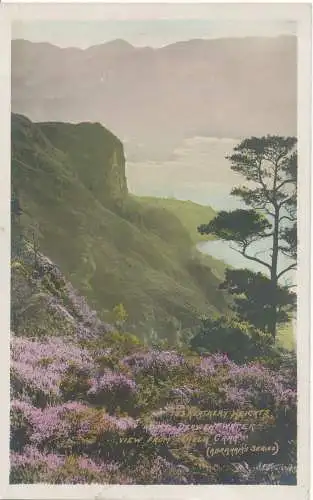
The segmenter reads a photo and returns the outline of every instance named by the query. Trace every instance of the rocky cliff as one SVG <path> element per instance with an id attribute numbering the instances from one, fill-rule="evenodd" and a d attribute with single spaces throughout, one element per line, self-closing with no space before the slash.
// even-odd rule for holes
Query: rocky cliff
<path id="1" fill-rule="evenodd" d="M 100 202 L 106 205 L 119 204 L 127 195 L 127 186 L 125 172 L 125 162 L 123 146 L 119 139 L 98 123 L 81 123 L 76 125 L 65 123 L 46 123 L 34 124 L 24 116 L 12 114 L 12 168 L 14 172 L 18 170 L 18 175 L 13 175 L 14 187 L 19 190 L 26 190 L 29 179 L 33 183 L 35 179 L 29 174 L 30 170 L 36 170 L 39 175 L 53 175 L 55 168 L 58 163 L 67 179 L 74 175 Z M 60 195 L 62 190 L 67 186 L 65 180 L 56 187 L 56 196 Z M 36 180 L 42 187 L 42 179 Z M 51 157 L 47 156 L 51 153 Z"/>
<path id="2" fill-rule="evenodd" d="M 129 328 L 136 333 L 140 332 L 145 335 L 156 330 L 166 337 L 182 328 L 191 328 L 202 313 L 221 311 L 225 306 L 225 300 L 217 288 L 224 269 L 221 263 L 199 254 L 194 248 L 194 235 L 197 225 L 212 218 L 213 212 L 210 208 L 187 203 L 188 221 L 192 221 L 192 231 L 174 212 L 182 212 L 181 201 L 176 211 L 174 200 L 169 209 L 148 199 L 139 199 L 128 194 L 125 173 L 123 146 L 116 137 L 99 124 L 33 123 L 21 115 L 12 115 L 12 200 L 18 200 L 16 206 L 21 208 L 19 227 L 12 225 L 12 233 L 15 242 L 21 232 L 35 250 L 47 256 L 61 269 L 67 279 L 106 322 L 116 304 L 123 304 L 129 314 Z"/>

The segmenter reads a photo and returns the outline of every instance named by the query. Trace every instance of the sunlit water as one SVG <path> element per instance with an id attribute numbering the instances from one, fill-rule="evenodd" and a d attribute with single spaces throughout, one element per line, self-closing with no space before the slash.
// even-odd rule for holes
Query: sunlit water
<path id="1" fill-rule="evenodd" d="M 187 140 L 175 151 L 173 159 L 166 161 L 150 161 L 131 163 L 127 163 L 127 178 L 130 191 L 137 195 L 175 198 L 181 200 L 189 200 L 202 205 L 209 205 L 217 211 L 222 210 L 232 210 L 238 208 L 248 208 L 237 198 L 230 195 L 231 188 L 245 183 L 245 178 L 231 170 L 229 161 L 224 156 L 231 154 L 238 140 L 226 138 L 225 139 L 196 137 Z M 248 260 L 231 248 L 229 242 L 219 241 L 200 242 L 197 247 L 199 251 L 210 255 L 224 261 L 229 265 L 236 268 L 246 268 L 268 274 L 267 268 L 257 263 Z M 256 256 L 270 263 L 270 239 L 262 240 L 251 246 L 247 252 L 249 255 Z M 292 261 L 281 254 L 278 265 L 279 272 L 287 267 Z M 288 272 L 282 278 L 281 283 L 295 281 L 295 272 Z"/>

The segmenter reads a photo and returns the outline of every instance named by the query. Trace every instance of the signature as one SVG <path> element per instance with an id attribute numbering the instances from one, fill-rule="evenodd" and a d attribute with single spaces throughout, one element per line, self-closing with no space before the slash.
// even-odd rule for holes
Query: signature
<path id="1" fill-rule="evenodd" d="M 208 446 L 206 450 L 206 454 L 207 458 L 211 458 L 219 456 L 226 457 L 240 456 L 250 454 L 262 454 L 264 453 L 271 454 L 274 456 L 278 454 L 279 450 L 279 445 L 276 441 L 272 444 L 256 445 L 249 445 L 245 444 L 238 446 L 226 446 L 220 447 L 212 446 Z"/>

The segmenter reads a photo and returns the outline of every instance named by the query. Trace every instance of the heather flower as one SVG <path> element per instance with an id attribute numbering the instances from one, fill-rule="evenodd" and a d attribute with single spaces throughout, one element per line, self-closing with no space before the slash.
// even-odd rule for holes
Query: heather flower
<path id="1" fill-rule="evenodd" d="M 124 432 L 135 429 L 137 427 L 138 423 L 136 420 L 131 417 L 117 417 L 109 415 L 106 415 L 105 418 L 108 423 L 111 424 L 114 429 L 120 431 L 120 432 Z"/>
<path id="2" fill-rule="evenodd" d="M 226 367 L 229 368 L 236 366 L 228 357 L 227 354 L 216 353 L 211 355 L 202 357 L 199 365 L 197 368 L 197 372 L 201 375 L 214 375 L 217 369 Z"/>
<path id="3" fill-rule="evenodd" d="M 112 411 L 119 406 L 121 408 L 126 408 L 134 406 L 132 402 L 137 390 L 137 386 L 134 380 L 121 373 L 110 371 L 112 370 L 107 370 L 99 377 L 91 379 L 91 388 L 86 392 L 91 401 L 104 405 L 109 411 Z"/>
<path id="4" fill-rule="evenodd" d="M 77 465 L 80 469 L 84 469 L 93 473 L 98 474 L 104 474 L 111 473 L 116 471 L 120 468 L 119 467 L 117 463 L 104 462 L 98 463 L 88 457 L 83 456 L 77 458 Z"/>
<path id="5" fill-rule="evenodd" d="M 33 446 L 26 446 L 22 453 L 11 452 L 10 457 L 10 483 L 25 483 L 48 482 L 49 473 L 52 473 L 60 468 L 64 463 L 64 457 L 53 453 L 43 453 Z"/>
<path id="6" fill-rule="evenodd" d="M 258 364 L 249 364 L 240 366 L 235 365 L 230 368 L 229 373 L 229 386 L 234 386 L 241 391 L 241 395 L 243 396 L 244 392 L 247 400 L 257 405 L 262 404 L 262 406 L 271 405 L 279 405 L 294 407 L 296 403 L 296 390 L 289 388 L 284 382 L 284 378 L 281 373 L 272 371 Z"/>
<path id="7" fill-rule="evenodd" d="M 31 437 L 33 433 L 34 429 L 34 423 L 36 419 L 38 414 L 42 411 L 36 408 L 30 404 L 24 401 L 16 400 L 11 401 L 10 416 L 10 446 L 12 450 L 17 451 L 22 450 L 26 443 L 30 443 Z"/>
<path id="8" fill-rule="evenodd" d="M 100 483 L 119 475 L 119 467 L 117 463 L 101 461 L 95 461 L 89 457 L 83 456 L 76 457 L 59 455 L 54 453 L 46 453 L 40 452 L 36 447 L 27 446 L 23 453 L 11 453 L 11 476 L 14 482 L 31 482 L 84 483 L 96 482 Z M 20 480 L 14 481 L 14 478 Z"/>
<path id="9" fill-rule="evenodd" d="M 249 400 L 253 397 L 251 392 L 249 392 L 249 390 L 242 389 L 235 386 L 233 386 L 227 385 L 223 388 L 226 402 L 231 404 L 232 407 L 236 407 L 238 408 L 246 406 L 249 404 Z"/>
<path id="10" fill-rule="evenodd" d="M 60 385 L 62 378 L 72 364 L 82 369 L 89 371 L 93 370 L 93 361 L 88 351 L 65 342 L 61 338 L 52 337 L 43 342 L 33 341 L 20 337 L 14 338 L 11 343 L 11 359 L 12 383 L 15 393 L 20 394 L 25 391 L 31 398 L 40 403 L 50 401 L 56 401 L 60 396 Z"/>
<path id="11" fill-rule="evenodd" d="M 88 392 L 89 395 L 92 395 L 103 392 L 103 393 L 121 390 L 127 392 L 136 392 L 137 387 L 135 381 L 131 379 L 120 373 L 117 373 L 112 371 L 106 370 L 102 376 L 97 378 L 92 379 L 91 383 L 91 387 Z"/>
<path id="12" fill-rule="evenodd" d="M 116 437 L 137 427 L 137 421 L 129 417 L 119 417 L 110 415 L 102 410 L 97 410 L 77 402 L 69 402 L 62 405 L 52 406 L 37 411 L 32 417 L 31 423 L 32 432 L 29 438 L 31 443 L 45 449 L 71 452 L 75 450 L 84 450 L 87 452 L 92 447 L 97 447 L 102 440 L 101 446 L 105 446 L 104 436 L 107 434 L 111 439 L 114 433 Z"/>
<path id="13" fill-rule="evenodd" d="M 184 387 L 173 388 L 170 392 L 170 397 L 172 397 L 180 401 L 185 404 L 189 403 L 192 398 L 196 395 L 197 391 L 186 386 L 182 386 Z"/>
<path id="14" fill-rule="evenodd" d="M 65 288 L 66 294 L 68 299 L 70 303 L 71 308 L 75 314 L 77 316 L 86 324 L 91 325 L 100 322 L 97 317 L 97 311 L 91 310 L 85 298 L 77 294 L 77 293 L 73 286 L 67 281 Z"/>
<path id="15" fill-rule="evenodd" d="M 224 422 L 223 412 L 251 409 L 276 407 L 280 411 L 272 411 L 271 426 L 275 415 L 280 421 L 266 436 L 291 434 L 294 421 L 292 412 L 287 414 L 280 410 L 296 406 L 296 388 L 285 370 L 273 371 L 257 362 L 238 366 L 223 354 L 206 355 L 200 358 L 194 370 L 181 371 L 180 385 L 177 384 L 178 376 L 171 380 L 174 387 L 170 388 L 169 381 L 158 383 L 148 375 L 161 379 L 186 365 L 185 357 L 173 351 L 156 351 L 138 352 L 123 359 L 122 371 L 115 371 L 117 354 L 112 350 L 95 346 L 94 353 L 56 338 L 39 341 L 12 337 L 12 372 L 11 433 L 11 478 L 13 482 L 87 483 L 102 483 L 129 484 L 133 481 L 125 473 L 132 465 L 134 472 L 132 476 L 137 484 L 185 484 L 211 477 L 207 467 L 211 467 L 203 457 L 203 447 L 210 443 L 234 444 L 247 441 L 254 428 L 234 416 Z M 260 465 L 233 471 L 233 481 L 242 484 L 291 484 L 295 477 L 292 470 Z M 166 459 L 154 455 L 157 448 L 152 446 L 152 453 L 146 461 L 140 455 L 141 445 L 133 447 L 128 439 L 132 438 L 144 441 L 162 441 Z M 171 464 L 171 439 L 179 439 L 181 458 Z M 131 413 L 136 406 L 145 411 L 138 420 L 128 416 L 119 416 L 122 412 Z M 76 400 L 61 404 L 60 400 L 66 385 L 68 397 Z M 100 358 L 113 358 L 112 366 L 105 361 L 99 369 Z M 77 402 L 80 397 L 88 398 L 89 404 Z M 158 401 L 165 405 L 161 410 L 155 406 Z M 191 470 L 183 466 L 185 459 L 188 465 L 192 463 Z M 123 472 L 118 468 L 120 459 L 123 464 Z M 131 374 L 141 376 L 135 381 Z M 212 414 L 206 414 L 206 409 L 212 409 Z M 263 433 L 263 423 L 257 431 Z M 100 409 L 89 403 L 105 407 Z M 214 474 L 218 477 L 217 468 Z"/>
<path id="16" fill-rule="evenodd" d="M 34 467 L 44 466 L 45 468 L 50 470 L 54 470 L 63 465 L 66 457 L 52 453 L 44 453 L 39 451 L 36 447 L 32 446 L 25 446 L 23 453 L 11 452 L 10 459 L 10 463 L 12 468 L 23 467 L 29 466 Z"/>
<path id="17" fill-rule="evenodd" d="M 67 367 L 70 362 L 71 363 L 81 367 L 88 366 L 93 362 L 92 358 L 87 350 L 76 346 L 65 341 L 58 337 L 50 337 L 41 342 L 23 338 L 24 337 L 13 337 L 11 344 L 11 357 L 13 362 L 23 362 L 28 363 L 34 366 L 38 365 L 44 359 L 51 360 L 50 364 L 57 363 L 63 367 L 64 363 Z"/>
<path id="18" fill-rule="evenodd" d="M 23 400 L 19 400 L 15 399 L 11 401 L 11 411 L 15 411 L 18 412 L 18 411 L 26 415 L 30 415 L 33 411 L 40 411 L 29 403 Z"/>
<path id="19" fill-rule="evenodd" d="M 69 455 L 66 459 L 62 467 L 55 471 L 49 478 L 51 482 L 65 484 L 87 484 L 94 483 L 101 484 L 106 483 L 131 484 L 132 480 L 123 474 L 119 469 L 118 463 L 109 461 L 95 460 L 87 456 L 79 456 Z"/>
<path id="20" fill-rule="evenodd" d="M 183 356 L 173 351 L 159 351 L 155 350 L 155 351 L 136 353 L 123 359 L 123 363 L 130 367 L 135 374 L 145 374 L 145 373 L 161 377 L 178 368 L 184 366 L 185 360 Z"/>
<path id="21" fill-rule="evenodd" d="M 158 456 L 152 462 L 145 460 L 138 464 L 137 465 L 134 471 L 137 484 L 184 484 L 188 483 L 189 470 L 188 467 L 181 465 L 175 465 L 162 457 Z"/>
<path id="22" fill-rule="evenodd" d="M 56 438 L 66 437 L 70 436 L 74 429 L 73 426 L 73 421 L 69 418 L 65 418 L 72 414 L 76 416 L 86 413 L 89 409 L 86 405 L 76 402 L 69 402 L 62 405 L 53 406 L 49 406 L 34 415 L 32 421 L 34 429 L 34 432 L 31 437 L 31 441 L 36 444 L 45 443 L 50 440 L 56 440 Z"/>
<path id="23" fill-rule="evenodd" d="M 97 349 L 94 353 L 94 357 L 97 359 L 105 358 L 111 356 L 113 353 L 113 348 L 109 347 L 110 348 L 105 348 Z"/>

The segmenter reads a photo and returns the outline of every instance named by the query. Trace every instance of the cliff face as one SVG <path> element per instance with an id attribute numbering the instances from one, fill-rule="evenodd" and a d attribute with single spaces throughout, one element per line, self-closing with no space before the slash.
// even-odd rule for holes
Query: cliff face
<path id="1" fill-rule="evenodd" d="M 125 161 L 123 145 L 117 137 L 98 123 L 93 124 L 89 123 L 81 123 L 77 125 L 65 123 L 41 123 L 40 128 L 56 149 L 63 151 L 74 168 L 77 175 L 86 188 L 90 190 L 102 203 L 109 203 L 113 202 L 120 203 L 128 194 L 125 172 Z"/>
<path id="2" fill-rule="evenodd" d="M 148 200 L 142 200 L 128 195 L 125 173 L 125 162 L 122 144 L 114 135 L 98 124 L 33 123 L 20 115 L 12 115 L 12 160 L 11 165 L 13 204 L 17 212 L 21 209 L 19 227 L 12 224 L 12 234 L 18 243 L 19 233 L 23 233 L 27 241 L 59 267 L 66 278 L 99 314 L 104 321 L 109 321 L 110 312 L 118 304 L 122 303 L 129 314 L 129 323 L 135 333 L 143 333 L 155 329 L 168 336 L 168 323 L 190 328 L 201 314 L 222 310 L 226 303 L 217 288 L 222 271 L 213 259 L 202 257 L 195 251 L 191 233 L 175 213 Z M 192 226 L 194 230 L 199 224 L 212 218 L 212 209 L 196 206 Z M 192 203 L 188 208 L 188 214 L 193 208 Z"/>
<path id="3" fill-rule="evenodd" d="M 45 168 L 47 174 L 53 174 L 52 170 L 58 161 L 60 173 L 68 179 L 72 176 L 76 177 L 100 202 L 106 205 L 121 204 L 128 193 L 125 172 L 125 157 L 122 143 L 109 131 L 99 124 L 81 123 L 76 125 L 65 123 L 45 123 L 35 124 L 23 116 L 12 114 L 12 169 L 19 172 L 13 176 L 13 184 L 22 191 L 29 180 L 34 181 L 30 171 L 37 170 L 39 176 L 45 163 L 49 163 L 49 171 Z M 60 180 L 59 190 L 63 189 L 65 183 Z"/>

